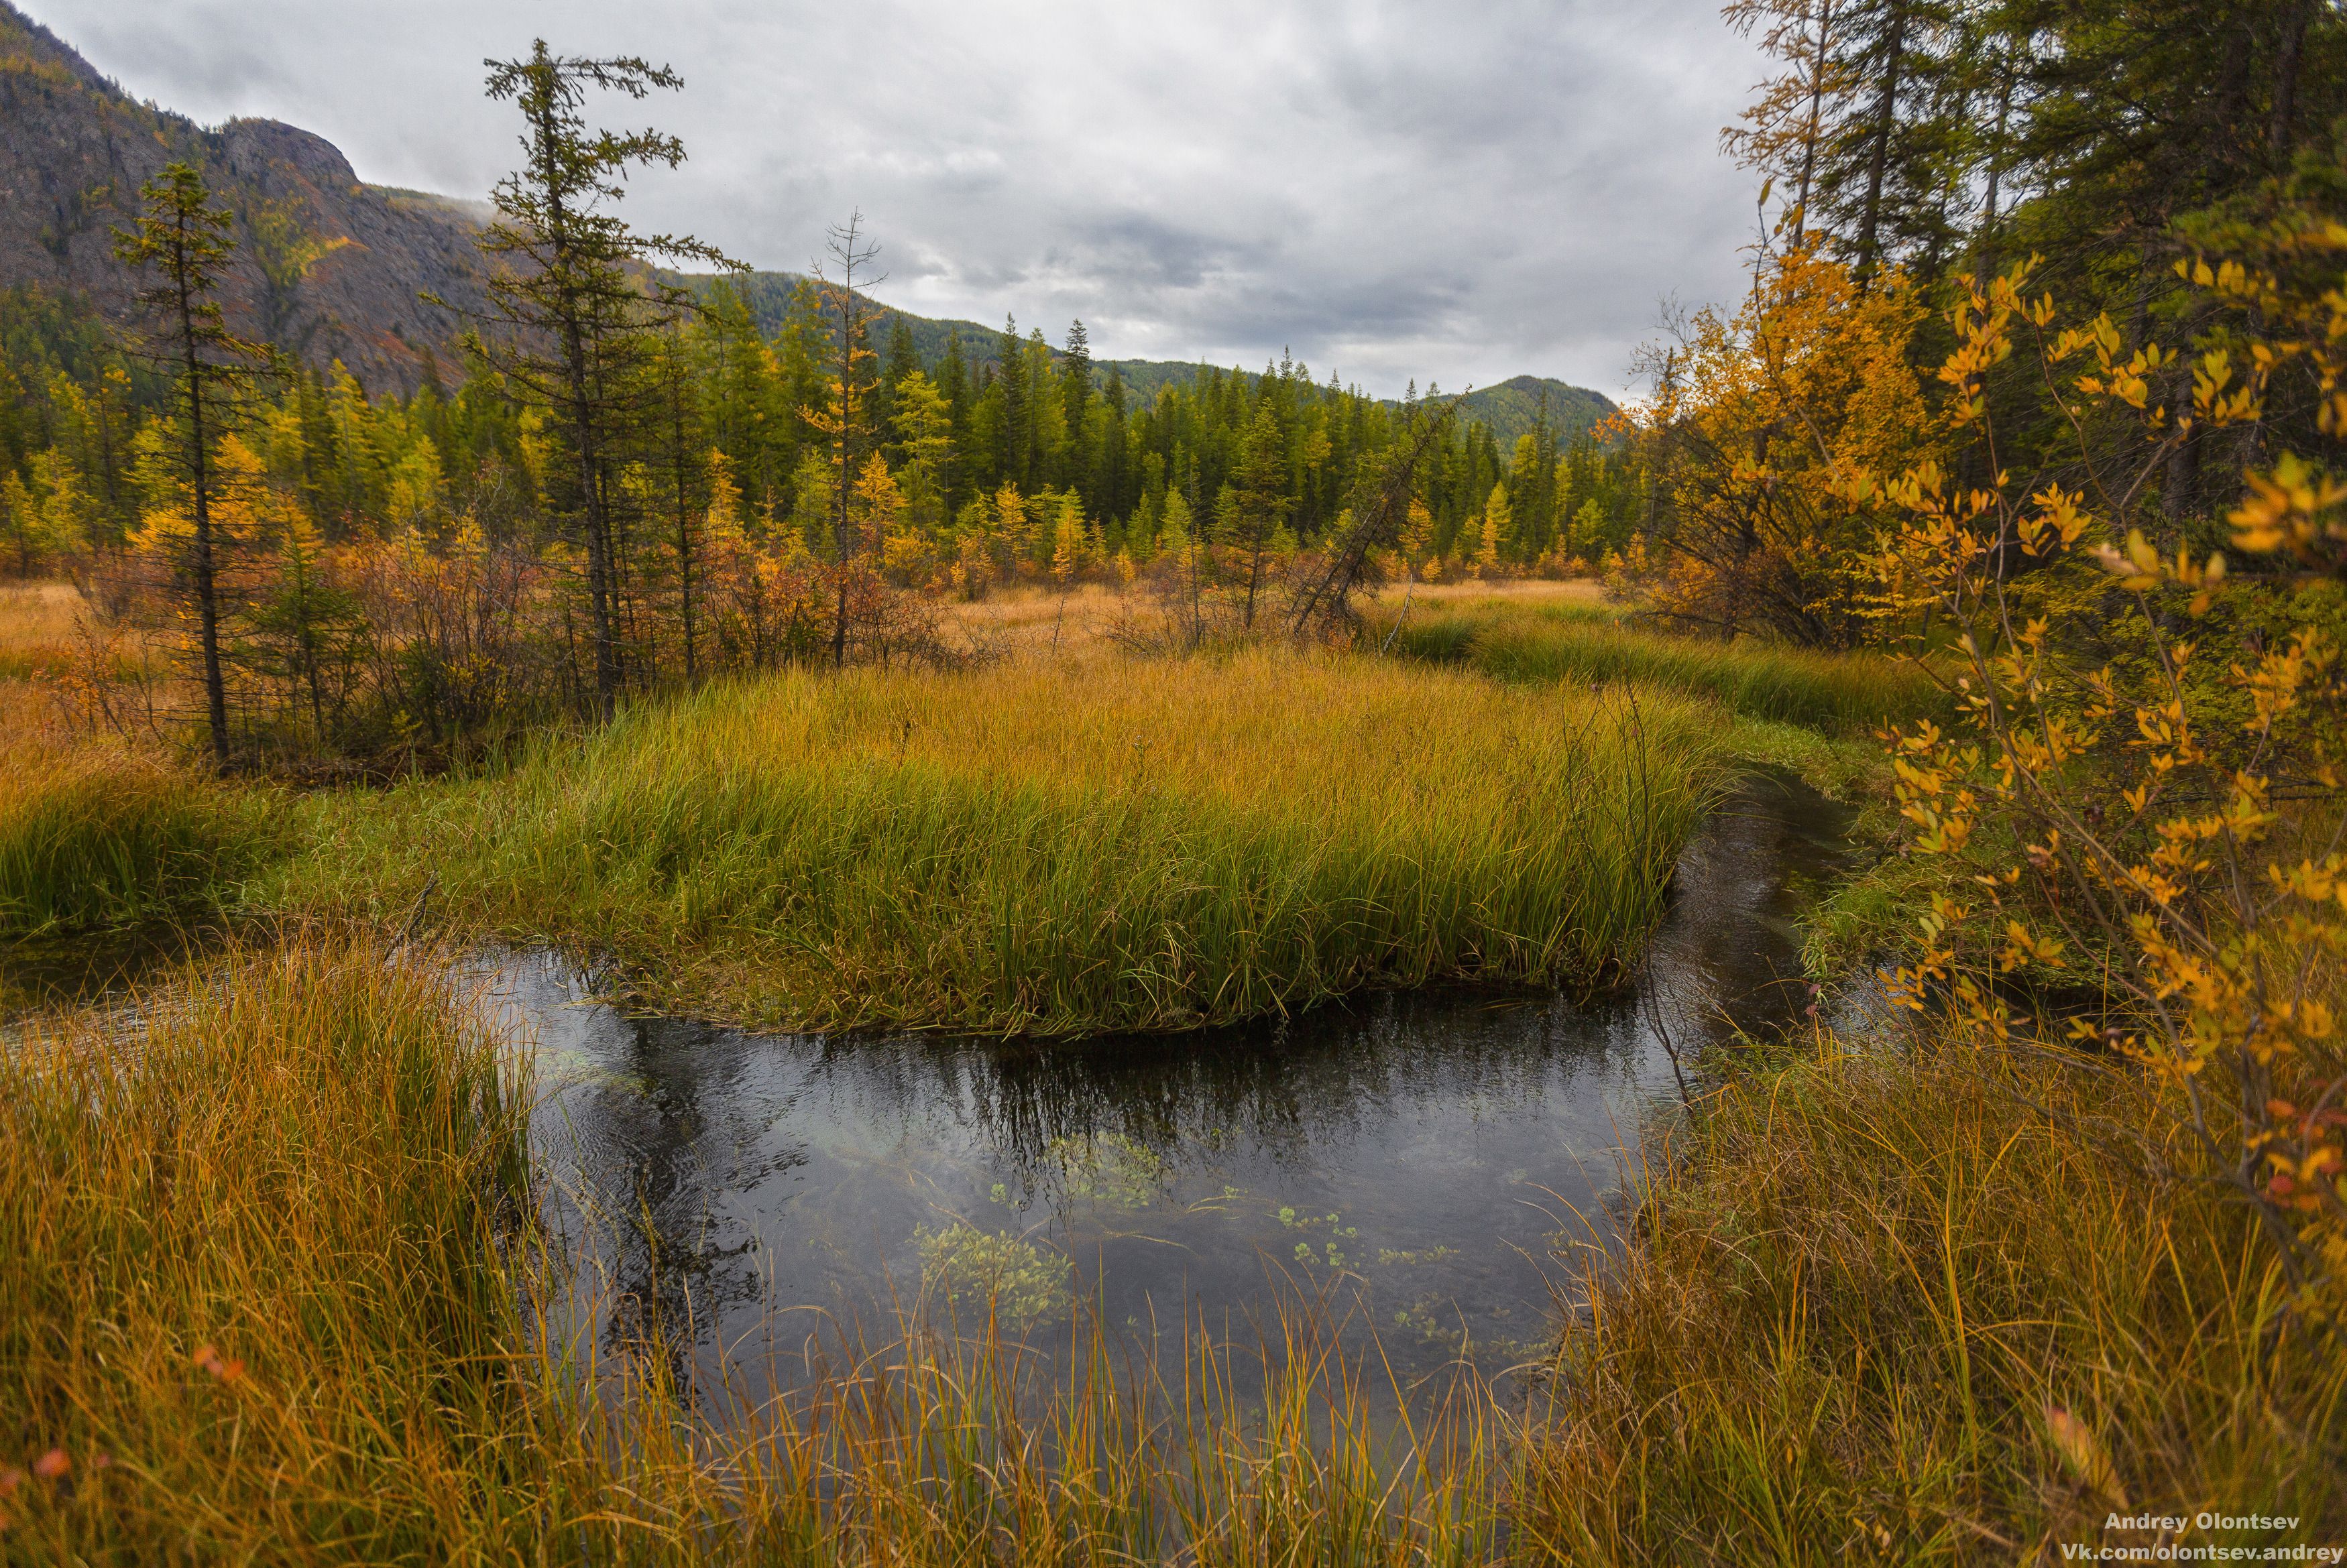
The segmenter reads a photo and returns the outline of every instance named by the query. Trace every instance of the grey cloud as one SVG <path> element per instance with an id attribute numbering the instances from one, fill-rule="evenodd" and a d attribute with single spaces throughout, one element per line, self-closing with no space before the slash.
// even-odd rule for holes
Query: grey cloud
<path id="1" fill-rule="evenodd" d="M 1112 300 L 1118 290 L 1129 286 L 1147 291 L 1195 289 L 1210 279 L 1265 267 L 1274 260 L 1276 249 L 1267 241 L 1218 235 L 1144 213 L 1121 212 L 1078 216 L 1068 224 L 1068 239 L 1045 253 L 1045 270 L 1092 278 Z"/>
<path id="2" fill-rule="evenodd" d="M 1344 0 L 1179 0 L 1097 7 L 1019 0 L 979 7 L 941 0 L 869 0 L 851 9 L 755 0 L 418 0 L 329 6 L 313 0 L 29 0 L 33 12 L 134 92 L 209 121 L 245 113 L 292 120 L 334 139 L 365 178 L 478 196 L 512 160 L 510 112 L 480 100 L 481 57 L 522 53 L 538 35 L 569 53 L 638 53 L 673 63 L 689 83 L 682 97 L 609 107 L 619 124 L 650 118 L 686 138 L 691 162 L 636 180 L 628 205 L 647 228 L 692 230 L 754 265 L 800 269 L 820 251 L 825 225 L 860 206 L 893 273 L 881 296 L 913 311 L 998 322 L 1008 311 L 1052 332 L 1081 314 L 1102 354 L 1261 363 L 1282 350 L 1380 392 L 1539 372 L 1618 392 L 1663 293 L 1695 301 L 1733 297 L 1752 191 L 1715 145 L 1759 70 L 1749 46 L 1720 25 L 1714 0 L 1483 0 L 1434 6 Z"/>

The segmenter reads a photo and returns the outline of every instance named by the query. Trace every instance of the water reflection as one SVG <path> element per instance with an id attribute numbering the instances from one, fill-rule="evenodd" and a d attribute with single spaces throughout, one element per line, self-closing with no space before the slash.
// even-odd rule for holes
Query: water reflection
<path id="1" fill-rule="evenodd" d="M 547 955 L 509 957 L 496 973 L 493 1002 L 529 1023 L 546 1096 L 535 1119 L 549 1228 L 581 1262 L 573 1322 L 605 1352 L 662 1343 L 681 1378 L 788 1384 L 809 1340 L 857 1323 L 885 1327 L 917 1299 L 996 1293 L 1018 1324 L 1046 1339 L 1080 1295 L 1130 1334 L 1209 1319 L 1241 1332 L 1283 1298 L 1316 1297 L 1369 1324 L 1405 1376 L 1469 1358 L 1489 1369 L 1522 1359 L 1552 1332 L 1556 1247 L 1608 1235 L 1623 1148 L 1673 1080 L 1665 1037 L 1686 1055 L 1739 1029 L 1768 1031 L 1808 1004 L 1796 958 L 1795 916 L 1839 857 L 1846 813 L 1796 784 L 1765 779 L 1749 787 L 1686 853 L 1642 993 L 1601 1000 L 1473 991 L 1399 993 L 1257 1027 L 1040 1046 L 916 1036 L 763 1035 L 624 1013 L 592 1001 L 575 972 Z"/>
<path id="2" fill-rule="evenodd" d="M 190 929 L 158 923 L 97 934 L 0 942 L 0 1030 L 45 1012 L 111 1005 L 149 985 L 176 977 L 190 965 L 229 948 L 228 932 L 206 927 Z"/>

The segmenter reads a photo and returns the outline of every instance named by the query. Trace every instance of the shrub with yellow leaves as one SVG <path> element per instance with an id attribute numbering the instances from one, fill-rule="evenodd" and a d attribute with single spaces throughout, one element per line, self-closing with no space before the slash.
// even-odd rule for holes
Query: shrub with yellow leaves
<path id="1" fill-rule="evenodd" d="M 1878 554 L 1879 616 L 1949 652 L 1960 717 L 1952 731 L 1925 722 L 1892 736 L 1897 792 L 1913 851 L 1939 866 L 1917 948 L 1893 977 L 1893 996 L 1910 1010 L 1943 1009 L 1983 1046 L 2107 1050 L 2137 1063 L 2165 1087 L 2161 1125 L 2129 1129 L 2129 1141 L 2159 1171 L 2213 1173 L 2256 1211 L 2296 1290 L 2295 1310 L 2330 1319 L 2347 1312 L 2347 1061 L 2335 1009 L 2347 928 L 2347 855 L 2342 851 L 2347 671 L 2334 633 L 2338 577 L 2347 574 L 2347 491 L 2308 454 L 2284 452 L 2252 466 L 2230 524 L 2241 570 L 2182 541 L 2155 545 L 2157 479 L 2181 442 L 2269 437 L 2277 397 L 2318 396 L 2316 432 L 2333 443 L 2347 427 L 2347 282 L 2333 270 L 2321 288 L 2235 259 L 2182 265 L 2184 280 L 2261 328 L 2184 358 L 2152 342 L 2129 351 L 2108 318 L 2058 331 L 2054 300 L 2026 294 L 2027 265 L 1984 284 L 1966 279 L 1941 379 L 1983 484 L 1962 484 L 1928 462 L 1885 481 L 1852 469 L 1839 481 L 1850 498 L 1886 504 L 1894 521 Z M 2063 460 L 2071 478 L 2021 479 L 2004 469 L 1986 380 L 2019 346 L 2034 355 L 2078 450 Z M 2287 229 L 2269 243 L 2347 263 L 2347 229 L 2333 224 Z M 2137 432 L 2125 446 L 2107 439 L 2116 421 Z"/>
<path id="2" fill-rule="evenodd" d="M 1798 241 L 1783 252 L 1761 249 L 1749 300 L 1731 317 L 1708 309 L 1695 315 L 1656 363 L 1656 395 L 1625 423 L 1650 456 L 1664 516 L 1651 558 L 1641 543 L 1606 565 L 1609 587 L 1678 629 L 1730 636 L 1755 634 L 1808 647 L 1850 648 L 1870 638 L 1864 602 L 1876 513 L 1840 481 L 1858 469 L 1895 469 L 1932 457 L 1938 443 L 1921 382 L 1909 362 L 1911 341 L 1928 312 L 1903 279 L 1893 275 L 1869 281 Z"/>

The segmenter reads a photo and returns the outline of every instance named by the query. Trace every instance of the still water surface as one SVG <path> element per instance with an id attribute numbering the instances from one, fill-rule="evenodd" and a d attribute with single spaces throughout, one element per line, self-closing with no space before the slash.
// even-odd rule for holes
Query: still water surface
<path id="1" fill-rule="evenodd" d="M 1467 1359 L 1491 1372 L 1532 1358 L 1554 1333 L 1562 1248 L 1607 1238 L 1619 1220 L 1624 1149 L 1675 1084 L 1666 1038 L 1685 1058 L 1737 1029 L 1765 1033 L 1799 1019 L 1811 998 L 1799 975 L 1794 919 L 1840 859 L 1848 813 L 1795 783 L 1762 778 L 1737 796 L 1684 855 L 1644 983 L 1605 998 L 1465 990 L 1379 994 L 1268 1025 L 1038 1045 L 930 1036 L 762 1034 L 629 1013 L 598 1000 L 578 971 L 550 954 L 505 955 L 483 994 L 534 1051 L 541 1097 L 533 1125 L 548 1233 L 579 1261 L 569 1331 L 615 1354 L 660 1324 L 679 1373 L 704 1389 L 786 1387 L 805 1377 L 808 1344 L 894 1338 L 900 1313 L 950 1307 L 963 1320 L 989 1291 L 1011 1329 L 1065 1340 L 1072 1302 L 1091 1302 L 1130 1346 L 1204 1320 L 1251 1340 L 1284 1302 L 1316 1301 L 1358 1339 L 1373 1327 L 1383 1352 L 1406 1378 Z"/>

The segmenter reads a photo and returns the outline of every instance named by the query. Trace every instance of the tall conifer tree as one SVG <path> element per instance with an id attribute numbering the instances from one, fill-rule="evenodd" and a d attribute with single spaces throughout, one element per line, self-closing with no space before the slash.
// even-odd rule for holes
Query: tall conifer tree
<path id="1" fill-rule="evenodd" d="M 1032 437 L 1032 423 L 1024 346 L 1016 328 L 1015 317 L 1007 316 L 1005 327 L 998 342 L 997 384 L 1001 392 L 1001 428 L 999 463 L 1001 477 L 1025 489 L 1031 484 L 1030 457 Z"/>
<path id="2" fill-rule="evenodd" d="M 1081 492 L 1096 505 L 1087 425 L 1092 397 L 1092 366 L 1087 331 L 1080 319 L 1071 321 L 1061 366 L 1059 392 L 1068 441 L 1061 483 Z"/>
<path id="3" fill-rule="evenodd" d="M 231 419 L 233 405 L 268 360 L 266 347 L 230 332 L 216 295 L 232 253 L 231 216 L 225 209 L 213 207 L 200 173 L 187 162 L 174 162 L 142 187 L 142 211 L 133 229 L 116 231 L 115 253 L 128 266 L 151 273 L 153 280 L 138 291 L 137 301 L 156 327 L 147 355 L 175 382 L 169 432 L 174 458 L 189 500 L 192 530 L 187 565 L 198 613 L 199 653 L 208 736 L 216 764 L 227 765 L 230 750 L 221 643 L 220 544 L 214 520 L 217 484 L 211 450 Z"/>
<path id="4" fill-rule="evenodd" d="M 524 116 L 523 167 L 499 181 L 492 193 L 498 217 L 484 230 L 479 245 L 495 265 L 487 285 L 490 332 L 471 334 L 471 346 L 527 399 L 548 409 L 564 448 L 569 492 L 557 500 L 581 536 L 587 559 L 595 704 L 608 718 L 625 677 L 618 622 L 623 565 L 618 559 L 617 471 L 644 408 L 644 365 L 658 331 L 695 303 L 685 290 L 644 280 L 652 260 L 694 260 L 733 269 L 738 265 L 690 236 L 640 235 L 609 209 L 625 194 L 621 183 L 632 165 L 679 166 L 686 157 L 680 139 L 651 129 L 630 133 L 590 131 L 582 114 L 589 91 L 615 92 L 633 99 L 683 85 L 675 73 L 632 57 L 600 59 L 554 56 L 541 38 L 525 59 L 489 62 L 488 97 L 515 103 Z"/>

